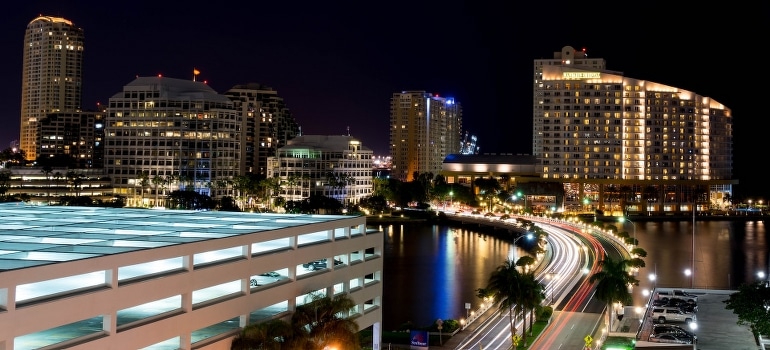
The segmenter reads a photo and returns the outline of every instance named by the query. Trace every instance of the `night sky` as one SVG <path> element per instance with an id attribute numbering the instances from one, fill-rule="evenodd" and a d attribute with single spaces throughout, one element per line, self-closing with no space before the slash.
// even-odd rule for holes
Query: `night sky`
<path id="1" fill-rule="evenodd" d="M 732 109 L 734 118 L 734 175 L 741 183 L 734 187 L 737 198 L 770 199 L 770 188 L 757 170 L 766 167 L 767 134 L 760 108 L 767 99 L 764 93 L 764 45 L 768 40 L 769 5 L 759 2 L 746 6 L 732 2 L 709 5 L 701 1 L 685 5 L 662 2 L 617 3 L 618 7 L 593 6 L 592 2 L 432 1 L 206 1 L 153 1 L 111 2 L 47 1 L 14 2 L 14 9 L 0 21 L 0 42 L 4 50 L 0 72 L 7 82 L 0 87 L 0 116 L 4 126 L 0 131 L 0 150 L 19 137 L 19 121 L 23 39 L 26 25 L 39 14 L 64 17 L 85 30 L 83 109 L 93 109 L 97 102 L 104 103 L 137 76 L 164 76 L 191 80 L 193 68 L 200 70 L 199 78 L 221 93 L 237 84 L 255 82 L 273 87 L 283 97 L 305 134 L 348 134 L 358 138 L 377 155 L 388 155 L 389 101 L 392 93 L 404 90 L 423 90 L 456 99 L 463 107 L 463 128 L 479 138 L 480 153 L 531 153 L 533 59 L 551 57 L 564 46 L 587 49 L 589 57 L 605 58 L 609 70 L 622 71 L 626 76 L 675 86 L 715 99 Z"/>

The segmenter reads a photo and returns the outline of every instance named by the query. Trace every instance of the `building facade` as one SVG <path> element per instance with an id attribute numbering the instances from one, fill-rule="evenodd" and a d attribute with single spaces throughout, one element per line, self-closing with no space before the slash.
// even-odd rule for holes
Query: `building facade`
<path id="1" fill-rule="evenodd" d="M 159 206 L 158 201 L 171 191 L 179 189 L 190 189 L 213 198 L 232 194 L 232 187 L 224 185 L 236 176 L 243 174 L 242 161 L 241 131 L 245 123 L 234 108 L 233 103 L 228 97 L 217 93 L 205 83 L 164 77 L 140 77 L 123 87 L 123 91 L 112 96 L 109 101 L 105 131 L 105 167 L 107 175 L 113 179 L 116 194 L 127 197 L 127 206 Z"/>
<path id="2" fill-rule="evenodd" d="M 579 51 L 569 46 L 564 46 L 561 51 L 553 53 L 553 59 L 538 59 L 534 60 L 533 110 L 533 123 L 532 138 L 533 136 L 532 154 L 538 157 L 542 155 L 543 139 L 544 111 L 543 100 L 545 85 L 544 86 L 543 71 L 544 67 L 553 66 L 560 66 L 564 65 L 572 67 L 584 67 L 588 69 L 604 71 L 606 66 L 605 60 L 600 58 L 589 58 L 585 49 Z"/>
<path id="3" fill-rule="evenodd" d="M 0 272 L 0 348 L 7 350 L 30 349 L 194 349 L 229 350 L 232 340 L 246 325 L 274 319 L 289 320 L 296 307 L 312 301 L 314 296 L 334 296 L 344 293 L 356 304 L 345 317 L 352 317 L 361 329 L 373 328 L 373 348 L 381 349 L 383 237 L 382 231 L 367 229 L 365 216 L 265 214 L 52 206 L 28 206 L 16 203 L 0 204 L 0 217 L 4 228 L 3 237 L 16 243 L 4 243 Z M 310 261 L 327 261 L 328 265 L 315 264 L 313 269 L 303 267 Z"/>
<path id="4" fill-rule="evenodd" d="M 267 175 L 267 158 L 276 155 L 277 149 L 286 145 L 287 141 L 299 135 L 299 126 L 284 101 L 273 88 L 254 83 L 242 85 L 237 85 L 223 93 L 233 100 L 235 109 L 239 112 L 245 123 L 245 128 L 241 130 L 242 147 L 244 154 L 241 160 L 242 168 L 247 173 L 251 173 L 263 176 Z"/>
<path id="5" fill-rule="evenodd" d="M 462 135 L 462 112 L 461 105 L 452 98 L 445 98 L 429 94 L 424 91 L 404 91 L 392 94 L 390 110 L 390 151 L 392 159 L 392 165 L 391 176 L 403 181 L 412 181 L 415 173 L 429 173 L 437 174 L 441 171 L 444 158 L 450 154 L 459 153 L 463 144 Z"/>
<path id="6" fill-rule="evenodd" d="M 82 90 L 82 72 L 84 45 L 83 29 L 77 27 L 70 21 L 63 18 L 47 16 L 39 16 L 31 21 L 26 28 L 24 41 L 22 78 L 20 136 L 20 149 L 25 150 L 28 161 L 36 159 L 38 151 L 38 122 L 51 113 L 76 111 L 81 108 Z"/>
<path id="7" fill-rule="evenodd" d="M 32 167 L 18 166 L 0 170 L 0 187 L 4 187 L 4 194 L 12 196 L 18 195 L 30 204 L 37 205 L 49 205 L 61 203 L 61 199 L 66 196 L 73 197 L 84 196 L 103 203 L 109 203 L 114 197 L 111 178 L 106 177 L 102 168 L 73 168 L 55 167 L 47 168 L 36 166 Z"/>
<path id="8" fill-rule="evenodd" d="M 95 168 L 104 168 L 104 140 L 105 112 L 89 111 L 81 111 L 79 112 L 58 112 L 47 115 L 38 122 L 38 152 L 37 157 L 54 157 L 58 155 L 66 155 L 72 157 L 74 167 L 82 169 Z"/>
<path id="9" fill-rule="evenodd" d="M 312 195 L 324 196 L 337 199 L 346 206 L 358 203 L 361 199 L 372 195 L 373 189 L 372 171 L 373 167 L 373 151 L 365 146 L 358 140 L 350 136 L 340 135 L 302 135 L 288 141 L 288 145 L 279 149 L 276 156 L 269 158 L 268 178 L 279 178 L 282 185 L 278 195 L 289 201 L 299 201 L 308 198 Z"/>

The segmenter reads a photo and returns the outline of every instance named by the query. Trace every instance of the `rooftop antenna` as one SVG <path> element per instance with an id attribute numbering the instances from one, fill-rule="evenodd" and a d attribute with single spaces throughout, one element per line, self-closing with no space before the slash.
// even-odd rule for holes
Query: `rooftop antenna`
<path id="1" fill-rule="evenodd" d="M 347 136 L 350 136 L 350 128 L 348 125 L 346 129 L 347 129 Z"/>
<path id="2" fill-rule="evenodd" d="M 298 136 L 302 136 L 302 130 L 301 126 L 298 126 Z"/>

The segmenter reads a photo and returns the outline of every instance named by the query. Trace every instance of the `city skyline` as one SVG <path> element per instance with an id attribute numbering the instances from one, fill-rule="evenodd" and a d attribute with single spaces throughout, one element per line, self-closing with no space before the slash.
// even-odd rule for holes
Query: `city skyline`
<path id="1" fill-rule="evenodd" d="M 559 12 L 534 15 L 528 8 L 505 12 L 503 6 L 459 1 L 415 3 L 408 7 L 372 5 L 374 9 L 338 4 L 296 3 L 289 5 L 244 3 L 239 6 L 212 4 L 204 8 L 187 5 L 142 2 L 128 8 L 94 7 L 87 3 L 43 1 L 24 5 L 3 23 L 1 40 L 8 52 L 1 72 L 9 78 L 0 95 L 4 100 L 0 113 L 7 126 L 0 134 L 0 141 L 6 145 L 19 138 L 19 115 L 23 34 L 27 24 L 39 14 L 64 17 L 84 30 L 85 42 L 82 109 L 94 109 L 97 101 L 103 103 L 136 77 L 161 75 L 192 80 L 194 68 L 202 73 L 198 76 L 220 94 L 237 84 L 254 82 L 273 87 L 284 100 L 306 134 L 352 134 L 378 155 L 388 154 L 389 96 L 403 90 L 422 90 L 454 98 L 463 105 L 463 131 L 477 136 L 480 153 L 531 154 L 532 125 L 531 94 L 533 59 L 550 57 L 564 45 L 587 49 L 589 56 L 606 59 L 608 68 L 632 77 L 680 87 L 722 102 L 733 111 L 735 132 L 733 177 L 741 182 L 735 187 L 737 194 L 767 196 L 762 177 L 751 170 L 753 159 L 748 156 L 764 135 L 749 119 L 760 112 L 753 101 L 761 93 L 740 88 L 746 81 L 743 67 L 753 55 L 752 48 L 724 38 L 767 34 L 759 28 L 762 9 L 720 7 L 720 16 L 743 18 L 737 26 L 723 26 L 711 21 L 712 14 L 651 5 L 637 8 L 628 21 L 620 20 L 626 12 L 613 8 L 594 9 L 568 5 L 558 6 Z"/>

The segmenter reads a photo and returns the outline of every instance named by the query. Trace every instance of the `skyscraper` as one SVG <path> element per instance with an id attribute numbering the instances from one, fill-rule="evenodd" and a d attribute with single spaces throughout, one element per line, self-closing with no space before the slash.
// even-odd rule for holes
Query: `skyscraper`
<path id="1" fill-rule="evenodd" d="M 462 127 L 462 116 L 461 105 L 452 98 L 444 98 L 421 91 L 404 91 L 399 93 L 394 93 L 391 99 L 390 118 L 390 151 L 392 158 L 392 176 L 403 181 L 412 181 L 414 173 L 423 173 L 430 172 L 436 175 L 441 172 L 444 159 L 447 155 L 460 152 Z"/>
<path id="2" fill-rule="evenodd" d="M 286 145 L 288 141 L 299 134 L 299 127 L 284 101 L 274 89 L 257 83 L 250 83 L 242 85 L 236 85 L 224 93 L 234 102 L 234 107 L 241 115 L 244 125 L 241 131 L 241 146 L 245 156 L 241 158 L 243 172 L 266 176 L 267 158 L 276 155 L 277 149 Z"/>
<path id="3" fill-rule="evenodd" d="M 20 149 L 25 150 L 28 161 L 37 158 L 37 123 L 49 113 L 78 111 L 81 107 L 82 83 L 82 70 L 84 43 L 83 29 L 74 26 L 72 22 L 63 18 L 47 16 L 39 16 L 31 21 L 26 28 L 24 43 L 20 135 Z"/>

